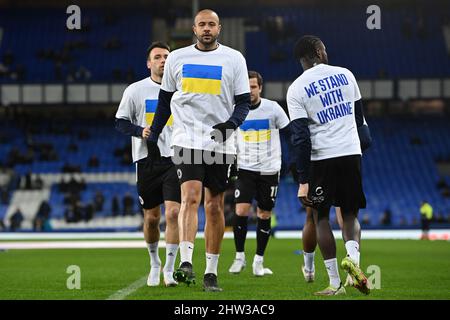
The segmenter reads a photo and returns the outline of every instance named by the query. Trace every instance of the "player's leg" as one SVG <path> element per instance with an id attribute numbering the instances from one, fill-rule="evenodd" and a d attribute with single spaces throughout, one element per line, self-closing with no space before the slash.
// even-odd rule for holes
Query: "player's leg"
<path id="1" fill-rule="evenodd" d="M 193 272 L 192 261 L 195 237 L 198 229 L 198 210 L 202 195 L 202 181 L 191 180 L 181 183 L 181 202 L 180 211 L 178 217 L 180 260 L 180 266 L 177 270 L 174 275 L 177 281 L 185 282 L 188 284 L 195 283 L 195 276 Z"/>
<path id="2" fill-rule="evenodd" d="M 178 284 L 173 277 L 174 267 L 178 250 L 179 242 L 178 220 L 178 216 L 180 208 L 180 203 L 173 201 L 165 201 L 165 205 L 166 227 L 165 231 L 166 251 L 166 259 L 165 264 L 163 269 L 164 281 L 166 286 L 173 286 Z"/>
<path id="3" fill-rule="evenodd" d="M 213 164 L 205 164 L 205 180 L 204 178 L 205 194 L 204 204 L 206 217 L 205 230 L 206 260 L 206 268 L 203 281 L 203 286 L 205 291 L 222 291 L 217 282 L 217 268 L 220 252 L 221 245 L 223 238 L 225 226 L 224 211 L 224 192 L 227 188 L 231 166 L 234 162 L 234 155 L 227 155 L 211 152 L 205 152 L 205 158 L 214 159 Z M 208 160 L 204 162 L 210 163 Z"/>
<path id="4" fill-rule="evenodd" d="M 179 242 L 179 238 L 178 217 L 180 209 L 181 193 L 180 185 L 177 176 L 175 166 L 171 165 L 168 168 L 163 181 L 163 192 L 165 208 L 166 226 L 165 232 L 166 248 L 166 261 L 163 270 L 164 280 L 165 286 L 174 286 L 178 284 L 173 277 L 174 267 L 178 250 Z"/>
<path id="5" fill-rule="evenodd" d="M 343 237 L 345 244 L 347 255 L 343 260 L 341 264 L 344 269 L 352 278 L 353 286 L 365 294 L 369 294 L 370 290 L 367 278 L 364 274 L 360 267 L 360 245 L 359 247 L 360 239 L 360 225 L 357 218 L 358 210 L 356 209 L 346 209 L 342 208 L 343 226 Z"/>
<path id="6" fill-rule="evenodd" d="M 162 180 L 163 172 L 158 164 L 151 171 L 147 170 L 144 163 L 138 161 L 137 168 L 137 190 L 139 195 L 139 199 L 144 213 L 143 231 L 150 258 L 150 273 L 147 281 L 147 285 L 152 286 L 157 286 L 160 282 L 160 276 L 161 262 L 159 256 L 158 248 L 160 235 L 159 226 L 161 214 L 160 206 L 163 202 L 162 185 Z"/>
<path id="7" fill-rule="evenodd" d="M 313 213 L 314 223 L 316 230 L 317 242 L 321 251 L 329 278 L 329 286 L 325 289 L 314 294 L 319 295 L 332 295 L 345 294 L 345 289 L 341 283 L 336 256 L 336 245 L 329 220 L 329 212 L 336 196 L 337 183 L 335 166 L 335 159 L 329 159 L 320 161 L 311 161 L 311 181 L 308 196 L 314 203 Z"/>
<path id="8" fill-rule="evenodd" d="M 245 250 L 245 244 L 248 226 L 248 216 L 250 211 L 251 205 L 250 203 L 236 203 L 236 214 L 233 220 L 233 230 L 236 253 L 233 263 L 229 269 L 230 273 L 238 274 L 244 269 L 246 265 Z M 234 194 L 237 195 L 237 193 Z"/>
<path id="9" fill-rule="evenodd" d="M 250 210 L 252 201 L 256 194 L 256 185 L 255 174 L 247 170 L 238 170 L 238 177 L 235 183 L 235 190 L 236 212 L 233 223 L 233 230 L 236 252 L 235 259 L 229 270 L 230 273 L 239 273 L 246 267 L 245 250 L 245 245 L 248 223 L 248 217 Z"/>
<path id="10" fill-rule="evenodd" d="M 176 147 L 175 152 L 176 157 L 174 159 L 177 176 L 181 187 L 181 202 L 180 211 L 178 217 L 180 261 L 180 265 L 173 275 L 178 282 L 184 282 L 187 284 L 195 283 L 195 275 L 193 271 L 192 260 L 195 239 L 198 228 L 198 210 L 202 196 L 203 182 L 205 175 L 205 170 L 203 165 L 196 161 L 202 161 L 197 159 L 198 151 Z"/>
<path id="11" fill-rule="evenodd" d="M 270 237 L 271 227 L 271 218 L 272 210 L 275 205 L 276 198 L 278 190 L 279 178 L 279 174 L 278 172 L 274 174 L 258 174 L 257 176 L 256 191 L 257 189 L 256 200 L 258 204 L 257 213 L 257 224 L 256 228 L 257 246 L 252 266 L 254 276 L 264 276 L 264 274 L 271 274 L 270 269 L 265 269 L 263 266 L 264 254 Z"/>
<path id="12" fill-rule="evenodd" d="M 336 218 L 341 231 L 343 231 L 343 224 L 342 211 L 340 207 L 335 207 L 336 214 Z M 354 286 L 354 281 L 352 276 L 348 274 L 345 281 L 344 286 L 345 287 L 350 286 Z M 361 233 L 360 232 L 359 235 L 359 239 L 361 235 Z M 344 239 L 344 234 L 343 237 Z M 359 260 L 358 263 L 359 265 Z"/>
<path id="13" fill-rule="evenodd" d="M 331 291 L 338 292 L 342 287 L 338 269 L 338 265 L 336 257 L 336 245 L 335 240 L 329 221 L 329 206 L 323 207 L 323 206 L 313 210 L 314 222 L 316 226 L 317 241 L 322 254 L 329 278 L 329 287 L 323 291 L 315 293 L 321 295 L 328 295 Z"/>
<path id="14" fill-rule="evenodd" d="M 366 277 L 360 268 L 360 242 L 361 228 L 358 219 L 358 214 L 359 208 L 365 208 L 366 202 L 362 187 L 360 167 L 361 156 L 340 157 L 338 171 L 342 173 L 340 186 L 337 197 L 337 202 L 341 208 L 343 223 L 342 233 L 347 255 L 343 260 L 341 265 L 353 279 L 355 288 L 368 295 L 370 291 Z"/>
<path id="15" fill-rule="evenodd" d="M 144 209 L 144 219 L 143 228 L 144 236 L 147 246 L 150 258 L 150 271 L 147 283 L 148 286 L 158 286 L 160 283 L 160 276 L 161 262 L 159 256 L 158 247 L 160 235 L 159 226 L 160 219 L 161 213 L 159 205 L 151 209 Z"/>
<path id="16" fill-rule="evenodd" d="M 204 201 L 205 213 L 205 229 L 204 227 L 206 254 L 206 267 L 204 275 L 204 289 L 207 291 L 220 291 L 223 290 L 217 286 L 217 269 L 221 245 L 223 238 L 225 226 L 224 211 L 224 192 L 217 193 L 212 191 L 208 188 L 205 188 L 205 197 Z"/>
<path id="17" fill-rule="evenodd" d="M 316 230 L 313 217 L 312 208 L 308 207 L 306 209 L 306 217 L 305 222 L 302 233 L 303 254 L 304 258 L 304 264 L 302 267 L 302 271 L 306 282 L 313 282 L 315 278 L 315 266 L 314 262 L 315 254 L 315 250 L 317 245 Z"/>
<path id="18" fill-rule="evenodd" d="M 270 269 L 264 268 L 263 264 L 265 251 L 270 237 L 271 225 L 271 211 L 265 210 L 258 207 L 257 210 L 257 223 L 256 230 L 257 244 L 256 253 L 254 257 L 252 265 L 253 273 L 256 276 L 263 276 L 266 274 L 272 274 L 272 271 Z"/>

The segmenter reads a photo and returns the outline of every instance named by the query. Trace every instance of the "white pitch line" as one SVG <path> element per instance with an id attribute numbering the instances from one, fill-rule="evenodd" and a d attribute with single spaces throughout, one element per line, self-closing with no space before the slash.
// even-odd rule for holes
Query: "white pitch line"
<path id="1" fill-rule="evenodd" d="M 145 276 L 137 280 L 128 286 L 124 288 L 119 290 L 113 294 L 109 296 L 106 300 L 122 300 L 137 290 L 145 285 L 147 280 L 147 276 Z"/>
<path id="2" fill-rule="evenodd" d="M 0 242 L 0 249 L 6 250 L 17 249 L 92 249 L 121 248 L 146 248 L 145 241 L 141 240 L 124 240 L 120 241 L 114 240 L 111 241 L 104 240 L 100 241 L 50 241 L 30 242 L 26 241 L 22 242 Z M 159 247 L 162 248 L 166 246 L 165 241 L 159 241 Z"/>

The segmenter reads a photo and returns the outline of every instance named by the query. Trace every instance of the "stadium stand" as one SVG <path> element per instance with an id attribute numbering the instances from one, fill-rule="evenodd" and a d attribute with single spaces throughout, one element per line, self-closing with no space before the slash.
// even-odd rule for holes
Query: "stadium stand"
<path id="1" fill-rule="evenodd" d="M 365 26 L 367 16 L 360 13 L 361 7 L 349 8 L 345 7 L 323 10 L 319 7 L 259 7 L 237 11 L 229 8 L 217 9 L 223 18 L 231 23 L 226 27 L 232 30 L 231 34 L 243 34 L 244 48 L 249 68 L 259 70 L 268 81 L 293 80 L 300 70 L 292 67 L 292 44 L 298 34 L 312 33 L 320 35 L 327 44 L 331 60 L 352 70 L 359 79 L 410 77 L 443 77 L 450 74 L 450 62 L 448 48 L 445 41 L 449 24 L 445 12 L 435 11 L 432 3 L 422 8 L 387 8 L 383 10 L 383 32 L 373 32 L 365 27 L 353 28 L 354 24 Z M 52 25 L 65 25 L 65 17 L 56 9 L 41 9 L 31 10 L 7 9 L 0 12 L 0 25 L 4 30 L 3 44 L 4 52 L 10 52 L 14 58 L 10 68 L 13 72 L 19 68 L 19 81 L 36 82 L 54 82 L 58 81 L 77 82 L 83 81 L 104 82 L 131 82 L 146 75 L 142 65 L 143 55 L 152 33 L 152 12 L 147 10 L 128 9 L 119 11 L 88 8 L 83 10 L 83 24 L 81 31 L 71 32 L 62 28 L 54 29 Z M 224 40 L 240 47 L 240 37 L 235 38 L 226 35 Z M 181 15 L 176 21 L 188 20 L 186 29 L 190 29 L 190 18 Z M 0 77 L 0 82 L 17 82 L 9 76 Z M 33 26 L 33 37 L 29 32 L 29 25 Z M 330 25 L 336 31 L 329 34 Z M 401 59 L 396 58 L 397 53 L 401 53 Z M 352 22 L 343 25 L 342 21 Z M 241 29 L 235 26 L 242 24 Z"/>
<path id="2" fill-rule="evenodd" d="M 44 143 L 51 143 L 57 146 L 59 161 L 40 161 L 38 156 L 31 164 L 16 164 L 11 167 L 23 178 L 21 184 L 22 188 L 27 172 L 33 172 L 31 178 L 33 182 L 38 174 L 43 181 L 43 190 L 24 190 L 19 188 L 13 192 L 8 209 L 3 206 L 0 212 L 7 219 L 18 205 L 29 220 L 35 215 L 42 200 L 48 200 L 52 208 L 51 218 L 62 220 L 56 224 L 61 226 L 68 206 L 64 204 L 66 193 L 60 191 L 58 184 L 62 181 L 68 183 L 72 177 L 78 181 L 84 180 L 87 187 L 80 192 L 79 201 L 85 206 L 92 202 L 97 191 L 101 191 L 104 196 L 104 207 L 94 214 L 95 218 L 113 217 L 112 199 L 116 195 L 132 194 L 134 200 L 133 215 L 140 213 L 139 203 L 135 192 L 134 167 L 128 158 L 128 163 L 122 164 L 122 158 L 114 156 L 115 149 L 120 150 L 128 143 L 128 139 L 117 133 L 113 128 L 112 121 L 83 121 L 77 120 L 70 122 L 71 133 L 49 134 L 49 128 L 64 128 L 68 124 L 57 120 L 58 126 L 54 127 L 51 121 L 39 121 L 39 127 L 32 129 L 37 133 L 29 136 L 16 135 L 21 129 L 10 122 L 0 124 L 7 128 L 7 134 L 15 138 L 6 143 L 1 144 L 2 156 L 0 162 L 6 163 L 13 147 L 22 146 L 18 149 L 24 153 L 30 146 L 30 140 L 35 145 L 34 152 L 39 155 L 40 146 Z M 369 119 L 374 141 L 373 146 L 363 156 L 364 185 L 368 201 L 367 209 L 362 211 L 361 215 L 368 214 L 370 224 L 365 227 L 380 227 L 382 214 L 388 208 L 392 214 L 392 226 L 396 227 L 418 225 L 418 207 L 421 200 L 426 199 L 432 203 L 436 211 L 448 218 L 450 210 L 450 199 L 444 197 L 436 186 L 441 176 L 438 171 L 436 161 L 450 158 L 450 129 L 447 118 L 427 117 L 377 118 Z M 285 175 L 282 181 L 275 211 L 277 215 L 279 229 L 297 229 L 303 224 L 304 214 L 296 197 L 297 187 L 289 176 Z M 63 159 L 69 159 L 72 165 L 79 168 L 80 172 L 72 173 L 63 173 L 62 168 L 67 160 Z M 91 155 L 94 150 L 99 160 L 99 167 L 89 167 L 87 163 Z M 199 224 L 202 229 L 204 222 L 204 215 L 199 214 Z M 79 147 L 75 152 L 68 147 L 72 142 Z M 79 133 L 86 132 L 88 139 Z M 122 208 L 122 197 L 119 204 Z"/>

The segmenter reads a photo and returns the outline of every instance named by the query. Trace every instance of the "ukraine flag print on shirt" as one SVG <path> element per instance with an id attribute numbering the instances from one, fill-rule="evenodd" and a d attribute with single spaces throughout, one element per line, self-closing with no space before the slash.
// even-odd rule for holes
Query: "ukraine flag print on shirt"
<path id="1" fill-rule="evenodd" d="M 266 142 L 271 139 L 271 132 L 269 123 L 269 119 L 258 119 L 254 120 L 246 120 L 240 127 L 241 132 L 244 142 L 254 143 Z"/>
<path id="2" fill-rule="evenodd" d="M 157 98 L 156 100 L 145 99 L 146 115 L 146 121 L 149 126 L 152 124 L 156 110 L 158 102 Z M 173 125 L 173 117 L 172 114 L 168 120 L 166 125 L 171 126 Z"/>
<path id="3" fill-rule="evenodd" d="M 193 64 L 184 64 L 182 70 L 182 91 L 186 93 L 197 93 L 202 94 L 221 95 L 222 66 L 207 65 Z"/>

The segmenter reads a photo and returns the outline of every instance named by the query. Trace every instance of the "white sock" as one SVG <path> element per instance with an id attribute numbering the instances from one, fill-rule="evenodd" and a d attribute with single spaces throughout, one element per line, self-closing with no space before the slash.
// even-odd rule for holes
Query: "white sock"
<path id="1" fill-rule="evenodd" d="M 206 253 L 206 267 L 205 274 L 212 273 L 216 275 L 217 275 L 217 268 L 218 264 L 219 254 L 214 254 Z"/>
<path id="2" fill-rule="evenodd" d="M 192 258 L 194 246 L 193 242 L 183 241 L 179 243 L 180 253 L 180 264 L 184 262 L 188 262 L 192 264 Z"/>
<path id="3" fill-rule="evenodd" d="M 174 266 L 177 254 L 178 248 L 178 244 L 166 244 L 166 260 L 164 268 L 164 272 L 173 272 L 174 270 Z"/>
<path id="4" fill-rule="evenodd" d="M 314 251 L 310 253 L 303 251 L 304 258 L 304 262 L 306 271 L 310 272 L 314 272 L 315 271 L 315 267 L 314 262 L 315 253 Z"/>
<path id="5" fill-rule="evenodd" d="M 328 274 L 330 281 L 330 286 L 334 287 L 335 288 L 339 288 L 341 282 L 338 270 L 337 258 L 332 258 L 334 259 L 324 260 L 324 261 Z"/>
<path id="6" fill-rule="evenodd" d="M 159 267 L 161 264 L 161 262 L 159 258 L 158 247 L 158 242 L 154 242 L 156 243 L 147 243 L 147 246 L 150 258 L 150 266 L 153 267 Z"/>
<path id="7" fill-rule="evenodd" d="M 235 260 L 236 259 L 245 261 L 245 252 L 236 252 Z"/>
<path id="8" fill-rule="evenodd" d="M 347 251 L 348 256 L 356 263 L 359 265 L 360 256 L 359 249 L 359 243 L 353 240 L 350 240 L 345 243 L 345 247 Z"/>
<path id="9" fill-rule="evenodd" d="M 260 262 L 262 263 L 264 258 L 265 257 L 255 254 L 254 258 L 254 262 Z"/>

